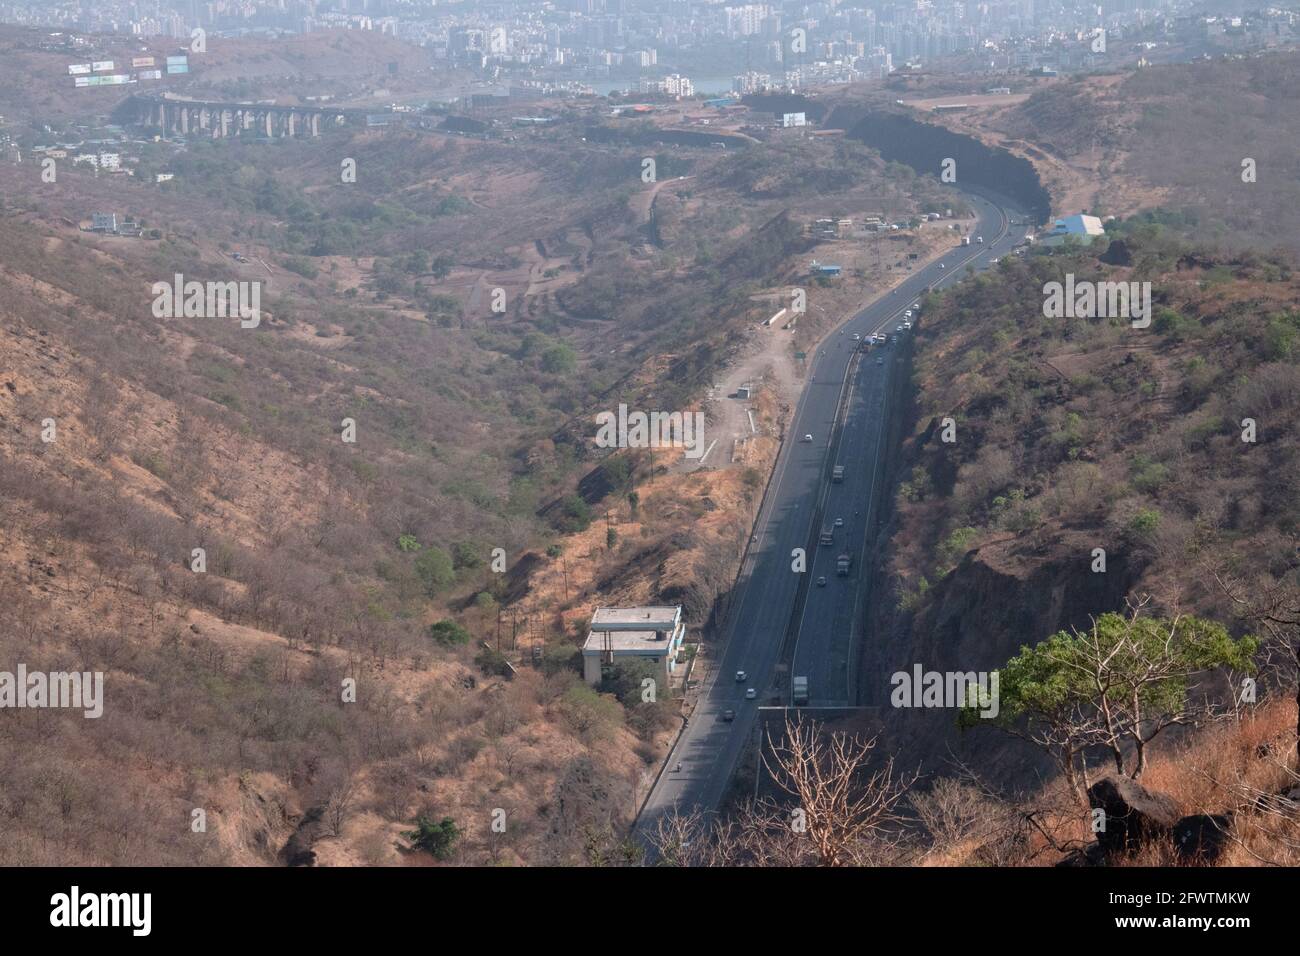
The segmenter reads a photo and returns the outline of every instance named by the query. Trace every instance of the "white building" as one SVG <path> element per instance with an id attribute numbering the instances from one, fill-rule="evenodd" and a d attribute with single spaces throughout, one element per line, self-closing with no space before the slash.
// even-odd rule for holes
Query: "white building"
<path id="1" fill-rule="evenodd" d="M 686 631 L 680 606 L 641 606 L 622 608 L 598 608 L 593 615 L 588 636 L 582 649 L 584 679 L 594 686 L 602 681 L 603 669 L 623 661 L 639 659 L 648 661 L 662 668 L 665 680 L 677 670 L 680 648 Z"/>

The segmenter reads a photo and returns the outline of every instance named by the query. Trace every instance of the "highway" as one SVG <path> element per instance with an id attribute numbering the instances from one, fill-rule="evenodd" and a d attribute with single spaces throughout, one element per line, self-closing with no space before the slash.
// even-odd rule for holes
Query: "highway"
<path id="1" fill-rule="evenodd" d="M 819 705 L 856 704 L 853 669 L 863 616 L 860 603 L 871 598 L 874 588 L 863 573 L 868 533 L 884 479 L 881 460 L 889 378 L 897 373 L 894 343 L 865 353 L 855 350 L 852 335 L 867 336 L 882 329 L 893 336 L 907 309 L 922 297 L 925 287 L 943 287 L 961 280 L 968 265 L 981 270 L 994 258 L 1009 254 L 1027 230 L 1007 223 L 1021 214 L 976 195 L 967 195 L 979 218 L 971 236 L 982 235 L 985 243 L 955 247 L 861 310 L 826 338 L 810 358 L 809 376 L 794 412 L 741 569 L 730 614 L 695 709 L 672 750 L 637 820 L 636 836 L 648 848 L 659 817 L 671 811 L 717 810 L 754 729 L 758 705 L 789 703 L 773 694 L 773 679 L 794 613 L 799 612 L 792 674 L 810 676 L 810 704 Z M 813 518 L 823 510 L 827 526 L 842 516 L 833 547 L 817 547 Z M 834 559 L 845 549 L 854 553 L 852 573 L 837 577 Z M 792 551 L 807 548 L 808 568 L 803 575 L 792 570 Z M 830 483 L 831 465 L 837 462 L 847 466 L 843 483 Z M 757 700 L 745 700 L 746 688 L 757 689 Z M 842 440 L 836 426 L 843 409 Z M 728 709 L 736 713 L 732 722 L 722 717 Z"/>

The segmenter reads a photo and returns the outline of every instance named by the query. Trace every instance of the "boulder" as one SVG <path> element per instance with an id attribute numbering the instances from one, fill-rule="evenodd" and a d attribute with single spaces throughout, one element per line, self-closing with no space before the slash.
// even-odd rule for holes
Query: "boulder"
<path id="1" fill-rule="evenodd" d="M 1181 816 L 1175 801 L 1166 794 L 1148 790 L 1140 784 L 1127 777 L 1106 777 L 1093 784 L 1088 791 L 1090 806 L 1104 811 L 1104 829 L 1097 833 L 1098 842 L 1108 857 L 1132 853 L 1159 840 L 1168 838 Z"/>
<path id="2" fill-rule="evenodd" d="M 1104 850 L 1100 843 L 1092 843 L 1083 848 L 1072 850 L 1056 864 L 1057 867 L 1074 868 L 1085 868 L 1105 865 L 1105 855 Z"/>
<path id="3" fill-rule="evenodd" d="M 1181 862 L 1202 865 L 1213 865 L 1218 862 L 1228 844 L 1228 837 L 1233 815 L 1229 814 L 1197 814 L 1183 817 L 1175 824 L 1172 832 L 1174 844 Z"/>

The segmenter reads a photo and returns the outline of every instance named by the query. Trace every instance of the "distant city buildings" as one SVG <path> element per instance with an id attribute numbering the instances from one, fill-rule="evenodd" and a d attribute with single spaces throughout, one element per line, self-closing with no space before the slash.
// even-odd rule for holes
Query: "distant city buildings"
<path id="1" fill-rule="evenodd" d="M 280 35 L 331 30 L 382 33 L 425 48 L 431 68 L 467 71 L 504 84 L 543 83 L 556 91 L 579 88 L 651 90 L 682 98 L 698 92 L 714 95 L 885 79 L 903 62 L 928 72 L 944 65 L 968 72 L 1031 73 L 1050 78 L 1060 72 L 1095 67 L 1117 56 L 1158 63 L 1160 48 L 1180 40 L 1226 50 L 1261 48 L 1295 41 L 1298 14 L 1274 6 L 1230 15 L 1192 14 L 1180 0 L 1108 0 L 1100 6 L 1083 0 L 1046 4 L 1025 0 L 909 0 L 797 0 L 783 4 L 685 0 L 667 5 L 641 0 L 506 0 L 489 5 L 421 0 L 171 0 L 98 0 L 94 3 L 50 3 L 46 0 L 0 0 L 0 21 L 46 29 L 42 47 L 67 52 L 70 63 L 92 61 L 99 42 L 86 34 L 186 39 L 197 26 L 214 36 Z M 104 85 L 92 72 L 74 79 L 80 85 Z M 1108 38 L 1104 50 L 1094 49 L 1093 38 L 1103 28 Z"/>

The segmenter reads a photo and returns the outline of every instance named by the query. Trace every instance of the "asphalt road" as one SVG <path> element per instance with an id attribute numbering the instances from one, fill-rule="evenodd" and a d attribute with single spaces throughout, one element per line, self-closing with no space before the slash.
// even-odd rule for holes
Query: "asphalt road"
<path id="1" fill-rule="evenodd" d="M 967 265 L 986 269 L 991 258 L 1008 254 L 1028 230 L 1008 225 L 1005 209 L 979 196 L 969 196 L 980 220 L 973 233 L 986 241 L 954 248 L 860 311 L 829 336 L 810 359 L 810 374 L 795 411 L 737 583 L 737 592 L 720 647 L 697 703 L 637 821 L 637 836 L 647 845 L 659 818 L 672 809 L 714 811 L 720 804 L 755 725 L 758 705 L 789 703 L 772 692 L 773 678 L 804 577 L 806 590 L 795 647 L 793 674 L 810 676 L 811 704 L 822 705 L 855 703 L 852 668 L 862 615 L 858 604 L 872 596 L 862 573 L 868 529 L 883 478 L 880 473 L 888 378 L 896 373 L 894 344 L 867 353 L 855 352 L 852 335 L 894 330 L 926 286 L 942 287 L 961 280 Z M 834 546 L 809 549 L 806 574 L 792 571 L 792 550 L 808 548 L 818 507 L 824 508 L 828 525 L 837 516 L 844 518 Z M 835 575 L 835 557 L 848 547 L 855 553 L 852 574 L 845 579 Z M 847 465 L 843 484 L 829 483 L 833 460 Z M 845 408 L 843 438 L 837 443 L 836 417 Z M 856 354 L 860 360 L 846 386 L 846 375 Z M 748 687 L 757 690 L 757 699 L 745 699 Z M 728 709 L 736 713 L 733 721 L 722 719 Z M 815 585 L 819 576 L 827 578 L 825 587 Z"/>

